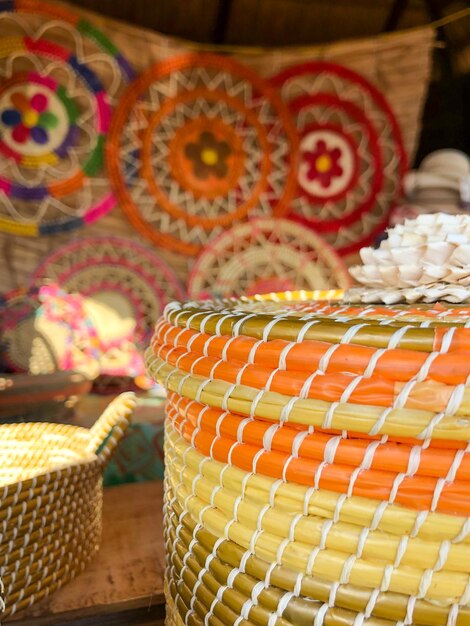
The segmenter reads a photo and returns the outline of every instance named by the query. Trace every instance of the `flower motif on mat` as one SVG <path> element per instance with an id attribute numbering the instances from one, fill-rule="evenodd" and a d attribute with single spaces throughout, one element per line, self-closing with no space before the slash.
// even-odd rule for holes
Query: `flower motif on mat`
<path id="1" fill-rule="evenodd" d="M 205 131 L 200 134 L 199 142 L 195 143 L 188 143 L 185 149 L 185 156 L 193 162 L 194 175 L 200 179 L 207 179 L 211 174 L 220 179 L 225 177 L 228 172 L 228 167 L 226 160 L 230 154 L 231 150 L 227 142 L 223 141 L 218 141 L 212 132 Z"/>
<path id="2" fill-rule="evenodd" d="M 1 120 L 4 125 L 12 129 L 11 134 L 14 141 L 20 144 L 24 143 L 30 139 L 37 144 L 41 145 L 47 143 L 49 139 L 49 131 L 57 126 L 58 122 L 57 116 L 52 112 L 47 110 L 49 102 L 47 96 L 42 93 L 37 93 L 29 98 L 23 93 L 17 91 L 12 93 L 10 99 L 13 108 L 4 109 L 1 115 Z"/>
<path id="3" fill-rule="evenodd" d="M 339 163 L 341 156 L 341 150 L 337 147 L 329 150 L 325 141 L 321 139 L 316 144 L 314 150 L 304 152 L 303 157 L 309 165 L 307 176 L 310 181 L 317 180 L 325 188 L 329 187 L 333 179 L 342 175 L 343 170 Z"/>

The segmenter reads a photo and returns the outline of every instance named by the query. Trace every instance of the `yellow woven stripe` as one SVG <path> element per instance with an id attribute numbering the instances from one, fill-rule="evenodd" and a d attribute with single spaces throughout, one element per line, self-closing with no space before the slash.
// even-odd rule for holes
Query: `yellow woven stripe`
<path id="1" fill-rule="evenodd" d="M 325 428 L 324 421 L 332 404 L 321 400 L 309 399 L 296 399 L 287 413 L 284 409 L 292 398 L 276 392 L 265 391 L 260 394 L 259 390 L 243 385 L 233 385 L 221 380 L 211 380 L 198 375 L 189 375 L 167 364 L 153 355 L 151 351 L 146 352 L 146 364 L 149 375 L 169 389 L 191 400 L 196 400 L 206 405 L 246 416 L 253 416 L 274 422 L 288 422 Z M 338 403 L 334 411 L 328 428 L 339 430 L 348 429 L 367 434 L 377 427 L 377 433 L 400 437 L 421 438 L 436 417 L 436 412 L 404 408 L 398 408 L 388 411 L 382 407 L 344 403 Z M 470 440 L 470 422 L 464 417 L 445 416 L 430 431 L 429 436 L 436 439 L 466 441 Z M 466 415 L 466 409 L 461 406 L 457 412 L 457 416 Z"/>
<path id="2" fill-rule="evenodd" d="M 260 294 L 250 297 L 242 297 L 241 300 L 245 302 L 260 301 L 288 302 L 293 301 L 307 301 L 311 300 L 316 301 L 324 301 L 328 302 L 337 301 L 341 301 L 345 292 L 341 289 L 332 289 L 328 290 L 318 290 L 310 291 L 306 290 L 300 291 L 292 291 L 264 294 Z"/>
<path id="3" fill-rule="evenodd" d="M 194 520 L 199 520 L 208 531 L 220 538 L 228 531 L 228 538 L 245 549 L 254 549 L 255 555 L 269 562 L 277 561 L 281 538 L 267 532 L 260 533 L 253 547 L 252 540 L 258 520 L 252 520 L 252 524 L 246 525 L 247 520 L 241 512 L 237 522 L 231 515 L 227 517 L 221 509 L 212 507 L 195 495 L 189 484 L 196 482 L 191 474 L 187 475 L 182 471 L 183 482 L 178 482 L 174 465 L 170 463 L 167 475 L 171 486 L 180 504 L 184 504 Z M 464 594 L 470 578 L 467 573 L 440 570 L 431 572 L 433 583 L 427 591 L 426 598 L 449 604 L 459 600 Z M 363 557 L 357 557 L 354 561 L 348 582 L 372 588 L 380 588 L 385 567 L 393 564 L 381 559 L 369 560 Z M 326 548 L 319 552 L 314 562 L 312 573 L 333 582 L 340 580 L 348 555 L 336 549 Z M 389 588 L 390 591 L 412 595 L 418 594 L 421 580 L 424 573 L 422 569 L 399 565 L 394 566 Z M 301 542 L 289 542 L 282 551 L 281 564 L 299 571 L 307 572 L 309 568 L 309 558 L 316 544 Z"/>
<path id="4" fill-rule="evenodd" d="M 224 464 L 210 459 L 189 446 L 168 422 L 166 428 L 166 448 L 167 454 L 171 446 L 173 457 L 184 458 L 185 465 L 198 471 L 215 485 L 221 484 L 231 491 L 240 494 L 244 491 L 246 497 L 252 501 L 266 503 L 270 502 L 272 489 L 277 480 L 267 476 L 251 474 L 247 477 L 248 473 L 232 465 L 227 468 Z M 311 491 L 305 486 L 292 483 L 284 483 L 277 486 L 274 504 L 279 509 L 291 513 L 302 513 L 306 510 L 308 514 L 314 516 L 318 515 L 326 519 L 334 519 L 341 495 L 324 489 Z M 460 534 L 467 518 L 434 512 L 430 512 L 417 531 L 415 536 L 427 541 L 439 541 L 452 540 Z M 387 504 L 376 526 L 381 531 L 400 536 L 409 534 L 413 531 L 419 512 L 396 504 Z M 344 501 L 337 517 L 339 521 L 364 527 L 370 527 L 381 501 L 356 496 L 352 496 Z M 470 538 L 467 534 L 462 540 L 462 544 L 470 544 Z M 308 498 L 307 506 L 304 502 Z"/>
<path id="5" fill-rule="evenodd" d="M 21 161 L 22 165 L 34 168 L 38 167 L 42 164 L 53 165 L 58 162 L 58 157 L 54 153 L 50 153 L 42 156 L 24 156 Z"/>
<path id="6" fill-rule="evenodd" d="M 15 52 L 19 51 L 26 50 L 23 41 L 23 37 L 15 36 L 10 37 L 0 38 L 0 59 L 8 56 Z"/>
<path id="7" fill-rule="evenodd" d="M 34 223 L 19 223 L 13 220 L 6 218 L 0 218 L 0 231 L 5 232 L 10 234 L 26 236 L 37 237 L 39 234 L 38 225 Z"/>

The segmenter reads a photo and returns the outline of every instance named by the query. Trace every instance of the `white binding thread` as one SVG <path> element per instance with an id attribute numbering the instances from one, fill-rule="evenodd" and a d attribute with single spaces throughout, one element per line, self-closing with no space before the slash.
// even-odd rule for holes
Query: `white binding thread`
<path id="1" fill-rule="evenodd" d="M 262 339 L 255 342 L 250 350 L 249 355 L 248 353 L 247 363 L 254 364 L 257 350 L 260 346 L 260 345 L 264 344 L 264 343 Z"/>
<path id="2" fill-rule="evenodd" d="M 302 343 L 306 334 L 311 327 L 319 323 L 319 320 L 313 319 L 315 320 L 310 320 L 310 321 L 303 325 L 298 334 L 296 339 L 296 343 Z"/>

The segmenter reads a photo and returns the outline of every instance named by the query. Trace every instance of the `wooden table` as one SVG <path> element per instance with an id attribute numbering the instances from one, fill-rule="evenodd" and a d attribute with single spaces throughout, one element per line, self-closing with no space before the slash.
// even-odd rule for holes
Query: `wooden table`
<path id="1" fill-rule="evenodd" d="M 113 487 L 105 489 L 103 520 L 103 538 L 99 553 L 80 576 L 41 602 L 5 621 L 5 625 L 22 626 L 163 626 L 164 620 L 163 574 L 164 570 L 164 549 L 162 531 L 162 482 L 151 482 Z"/>

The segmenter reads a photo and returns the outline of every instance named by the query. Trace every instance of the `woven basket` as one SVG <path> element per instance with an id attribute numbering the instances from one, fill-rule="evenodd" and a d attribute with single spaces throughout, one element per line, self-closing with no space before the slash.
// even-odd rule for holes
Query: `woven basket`
<path id="1" fill-rule="evenodd" d="M 165 447 L 165 539 L 167 551 L 166 595 L 171 608 L 168 626 L 186 625 L 335 626 L 467 626 L 470 622 L 470 459 L 469 326 L 470 308 L 418 305 L 413 307 L 357 306 L 338 301 L 339 293 L 322 294 L 324 301 L 317 301 L 314 293 L 301 292 L 169 305 L 157 326 L 146 356 L 148 372 L 168 389 Z"/>
<path id="2" fill-rule="evenodd" d="M 135 403 L 134 394 L 123 394 L 111 403 L 91 429 L 87 429 L 61 424 L 39 423 L 10 424 L 0 426 L 0 485 L 3 485 L 0 498 L 0 525 L 2 540 L 0 551 L 0 571 L 5 587 L 6 615 L 11 615 L 48 595 L 80 572 L 98 549 L 101 535 L 102 473 L 129 422 Z"/>

